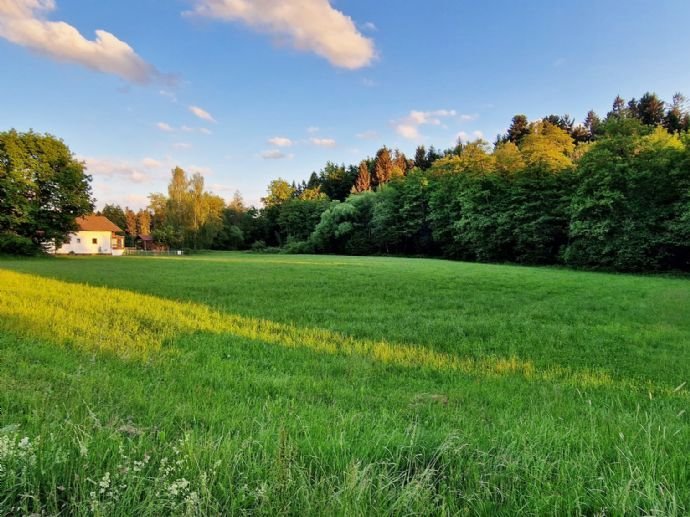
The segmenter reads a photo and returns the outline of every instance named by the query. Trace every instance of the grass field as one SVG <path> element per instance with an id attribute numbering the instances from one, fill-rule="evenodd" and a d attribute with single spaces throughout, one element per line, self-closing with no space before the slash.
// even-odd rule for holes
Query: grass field
<path id="1" fill-rule="evenodd" d="M 179 258 L 73 258 L 0 261 L 0 514 L 60 514 L 137 515 L 224 513 L 349 515 L 462 514 L 640 514 L 681 515 L 690 513 L 690 343 L 690 279 L 642 277 L 412 259 L 218 254 Z"/>

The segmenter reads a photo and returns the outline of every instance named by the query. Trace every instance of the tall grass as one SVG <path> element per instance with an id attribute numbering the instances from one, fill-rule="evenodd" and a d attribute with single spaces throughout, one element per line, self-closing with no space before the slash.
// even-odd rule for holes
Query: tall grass
<path id="1" fill-rule="evenodd" d="M 683 515 L 690 511 L 690 434 L 686 378 L 690 375 L 688 284 L 682 281 L 424 261 L 311 257 L 266 259 L 232 254 L 188 259 L 79 259 L 0 262 L 0 514 L 156 515 L 241 514 L 351 515 L 356 514 L 482 514 Z M 544 346 L 554 334 L 565 348 L 565 336 L 576 350 Z M 377 335 L 383 321 L 391 327 L 387 340 Z M 450 319 L 448 307 L 464 307 Z M 372 286 L 367 292 L 356 291 L 364 282 Z"/>
<path id="2" fill-rule="evenodd" d="M 320 353 L 364 356 L 378 362 L 399 366 L 453 371 L 464 374 L 485 376 L 518 375 L 530 380 L 567 382 L 580 387 L 614 386 L 629 388 L 644 388 L 656 391 L 660 389 L 675 396 L 688 395 L 687 389 L 659 388 L 650 383 L 640 386 L 627 379 L 615 380 L 605 372 L 554 366 L 538 371 L 532 362 L 513 357 L 500 357 L 493 355 L 475 358 L 440 353 L 420 345 L 408 345 L 354 338 L 343 334 L 316 328 L 302 328 L 291 325 L 219 312 L 197 303 L 174 301 L 117 289 L 75 284 L 18 273 L 0 270 L 0 325 L 15 332 L 39 337 L 57 344 L 73 346 L 82 350 L 114 353 L 122 358 L 148 360 L 161 352 L 165 344 L 184 334 L 199 332 L 226 334 L 286 347 L 304 347 Z M 168 347 L 166 351 L 174 354 L 174 348 Z"/>

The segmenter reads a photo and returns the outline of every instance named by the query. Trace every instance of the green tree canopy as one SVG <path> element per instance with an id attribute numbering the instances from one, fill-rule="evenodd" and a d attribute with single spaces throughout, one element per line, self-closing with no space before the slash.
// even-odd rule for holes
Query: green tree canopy
<path id="1" fill-rule="evenodd" d="M 0 133 L 0 234 L 13 235 L 31 240 L 37 247 L 53 242 L 58 246 L 64 242 L 70 232 L 76 230 L 75 218 L 90 213 L 93 209 L 90 181 L 91 177 L 86 174 L 84 164 L 77 160 L 64 142 L 51 135 L 31 132 L 24 133 L 12 130 Z"/>

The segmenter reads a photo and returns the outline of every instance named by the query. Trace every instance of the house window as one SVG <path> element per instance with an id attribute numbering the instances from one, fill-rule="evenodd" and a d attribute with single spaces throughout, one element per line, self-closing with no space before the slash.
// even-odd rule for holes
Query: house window
<path id="1" fill-rule="evenodd" d="M 97 238 L 93 238 L 92 240 L 92 244 L 94 244 L 94 245 L 98 243 L 98 242 Z"/>
<path id="2" fill-rule="evenodd" d="M 81 243 L 81 239 L 80 238 L 76 238 L 76 243 L 79 244 Z"/>

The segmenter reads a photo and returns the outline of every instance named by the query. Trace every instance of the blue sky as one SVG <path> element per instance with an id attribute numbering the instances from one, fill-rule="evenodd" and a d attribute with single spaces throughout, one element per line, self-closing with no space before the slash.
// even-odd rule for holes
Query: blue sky
<path id="1" fill-rule="evenodd" d="M 517 112 L 535 118 L 551 113 L 569 113 L 580 121 L 590 108 L 604 115 L 616 93 L 627 99 L 651 89 L 668 101 L 677 90 L 690 95 L 689 30 L 690 4 L 687 0 L 558 2 L 554 1 L 374 0 L 120 0 L 106 3 L 82 0 L 0 0 L 0 93 L 3 99 L 0 128 L 47 132 L 60 136 L 89 167 L 98 206 L 110 201 L 137 208 L 145 206 L 147 193 L 165 190 L 170 169 L 176 165 L 205 174 L 207 187 L 227 199 L 238 189 L 249 203 L 258 203 L 271 179 L 302 180 L 328 160 L 354 164 L 384 144 L 412 154 L 418 144 L 449 148 L 461 133 L 468 140 L 482 134 L 491 142 Z"/>

